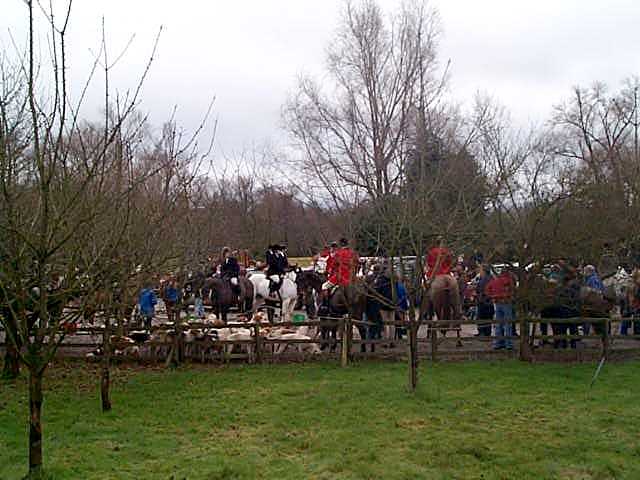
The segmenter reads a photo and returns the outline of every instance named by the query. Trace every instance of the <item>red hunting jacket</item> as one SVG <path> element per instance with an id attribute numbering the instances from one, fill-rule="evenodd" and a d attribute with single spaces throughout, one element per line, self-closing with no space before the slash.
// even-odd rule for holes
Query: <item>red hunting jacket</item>
<path id="1" fill-rule="evenodd" d="M 433 247 L 428 251 L 426 262 L 427 265 L 426 272 L 427 279 L 431 280 L 438 275 L 447 275 L 450 273 L 453 260 L 453 256 L 449 249 L 442 247 Z"/>
<path id="2" fill-rule="evenodd" d="M 329 276 L 329 281 L 335 285 L 347 286 L 352 283 L 358 261 L 358 256 L 354 251 L 347 247 L 344 247 L 337 250 L 333 258 L 328 261 L 327 269 Z"/>

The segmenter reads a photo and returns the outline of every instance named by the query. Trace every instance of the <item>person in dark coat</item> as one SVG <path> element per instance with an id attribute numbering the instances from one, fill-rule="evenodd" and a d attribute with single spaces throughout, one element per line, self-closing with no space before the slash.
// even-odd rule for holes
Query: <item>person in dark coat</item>
<path id="1" fill-rule="evenodd" d="M 489 265 L 481 265 L 479 278 L 476 285 L 476 297 L 477 319 L 488 323 L 478 323 L 478 336 L 483 336 L 490 337 L 492 328 L 490 321 L 492 321 L 495 313 L 493 304 L 491 298 L 487 295 L 486 290 L 487 284 L 493 279 Z"/>
<path id="2" fill-rule="evenodd" d="M 221 278 L 229 282 L 233 291 L 237 294 L 239 294 L 239 283 L 238 278 L 240 274 L 240 266 L 236 257 L 228 246 L 223 248 L 222 255 L 222 262 L 220 268 L 220 274 Z"/>
<path id="3" fill-rule="evenodd" d="M 269 280 L 269 295 L 273 300 L 277 299 L 277 293 L 282 283 L 282 279 L 288 267 L 288 259 L 282 245 L 278 244 L 274 244 L 269 247 L 265 254 L 265 257 L 267 265 L 267 270 L 266 274 Z"/>

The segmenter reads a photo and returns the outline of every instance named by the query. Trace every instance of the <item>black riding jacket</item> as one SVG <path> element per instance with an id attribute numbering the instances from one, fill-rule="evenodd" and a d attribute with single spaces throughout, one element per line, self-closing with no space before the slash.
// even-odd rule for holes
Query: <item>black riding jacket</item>
<path id="1" fill-rule="evenodd" d="M 221 266 L 221 274 L 222 278 L 226 278 L 230 279 L 231 278 L 238 277 L 240 273 L 240 267 L 238 262 L 236 258 L 232 257 L 227 257 Z"/>
<path id="2" fill-rule="evenodd" d="M 287 257 L 283 252 L 275 251 L 270 249 L 265 254 L 267 266 L 268 266 L 267 273 L 269 275 L 281 275 L 285 274 L 288 267 L 288 261 Z"/>

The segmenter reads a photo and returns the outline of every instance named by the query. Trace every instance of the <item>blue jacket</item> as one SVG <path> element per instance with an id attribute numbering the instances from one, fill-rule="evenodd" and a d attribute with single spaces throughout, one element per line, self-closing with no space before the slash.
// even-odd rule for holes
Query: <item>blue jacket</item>
<path id="1" fill-rule="evenodd" d="M 170 286 L 166 286 L 163 293 L 164 297 L 164 299 L 169 301 L 176 302 L 178 301 L 179 295 L 177 288 Z"/>
<path id="2" fill-rule="evenodd" d="M 404 311 L 409 309 L 408 297 L 406 289 L 403 283 L 397 281 L 396 286 L 396 291 L 398 306 Z"/>
<path id="3" fill-rule="evenodd" d="M 599 291 L 604 292 L 605 288 L 603 284 L 596 273 L 595 273 L 585 278 L 585 286 L 586 286 Z"/>
<path id="4" fill-rule="evenodd" d="M 139 305 L 140 309 L 143 314 L 152 315 L 155 313 L 155 306 L 157 302 L 156 296 L 153 290 L 149 288 L 143 288 L 139 295 Z"/>

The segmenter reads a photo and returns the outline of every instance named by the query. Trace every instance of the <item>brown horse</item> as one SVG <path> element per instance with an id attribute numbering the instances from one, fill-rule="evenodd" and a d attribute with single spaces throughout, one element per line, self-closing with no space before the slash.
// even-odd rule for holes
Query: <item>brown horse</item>
<path id="1" fill-rule="evenodd" d="M 233 291 L 229 282 L 221 278 L 216 277 L 212 277 L 205 280 L 202 290 L 203 299 L 204 303 L 212 306 L 216 315 L 226 324 L 229 309 L 237 304 L 237 298 Z"/>
<path id="2" fill-rule="evenodd" d="M 451 275 L 437 275 L 428 286 L 424 297 L 426 301 L 425 309 L 425 313 L 429 315 L 434 314 L 438 320 L 449 321 L 461 318 L 461 310 L 459 290 L 456 280 Z M 461 338 L 461 329 L 459 324 L 453 324 L 441 329 L 441 333 L 445 337 L 448 330 L 452 328 L 455 329 L 457 336 L 457 346 L 462 346 Z M 430 334 L 434 336 L 435 330 L 430 329 Z"/>

